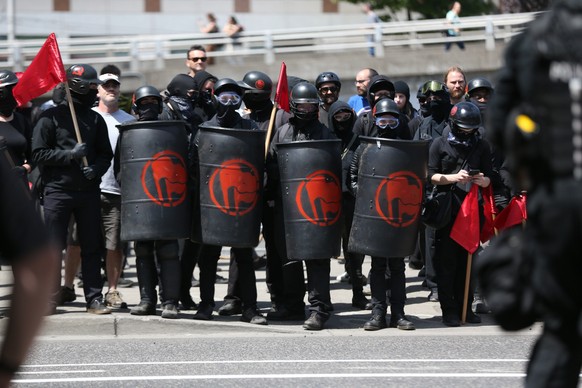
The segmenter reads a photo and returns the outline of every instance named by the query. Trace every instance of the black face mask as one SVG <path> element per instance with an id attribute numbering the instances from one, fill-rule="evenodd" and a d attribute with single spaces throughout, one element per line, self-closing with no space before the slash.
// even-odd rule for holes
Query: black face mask
<path id="1" fill-rule="evenodd" d="M 6 96 L 2 96 L 0 99 L 0 115 L 7 117 L 11 115 L 14 111 L 14 109 L 17 107 L 17 103 L 12 94 L 11 90 L 7 90 Z"/>
<path id="2" fill-rule="evenodd" d="M 159 105 L 156 103 L 139 104 L 137 111 L 138 117 L 138 121 L 150 121 L 158 119 Z"/>
<path id="3" fill-rule="evenodd" d="M 270 100 L 267 95 L 267 98 L 261 97 L 257 97 L 260 95 L 248 93 L 243 96 L 243 100 L 245 104 L 246 108 L 247 108 L 253 111 L 268 109 L 270 104 Z"/>
<path id="4" fill-rule="evenodd" d="M 230 128 L 234 126 L 240 119 L 240 115 L 238 114 L 237 110 L 240 106 L 240 104 L 236 105 L 225 105 L 217 103 L 216 109 L 216 113 L 218 122 L 221 127 Z"/>
<path id="5" fill-rule="evenodd" d="M 87 94 L 81 94 L 73 92 L 72 91 L 72 95 L 73 101 L 79 104 L 85 108 L 89 109 L 93 107 L 95 103 L 97 95 L 97 90 L 95 89 L 90 89 Z"/>
<path id="6" fill-rule="evenodd" d="M 428 110 L 432 116 L 436 119 L 441 119 L 445 117 L 449 113 L 448 111 L 450 106 L 450 102 L 446 101 L 433 100 L 428 103 Z"/>

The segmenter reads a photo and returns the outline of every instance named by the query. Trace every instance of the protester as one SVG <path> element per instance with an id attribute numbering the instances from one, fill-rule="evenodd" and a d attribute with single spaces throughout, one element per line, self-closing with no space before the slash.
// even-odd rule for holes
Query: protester
<path id="1" fill-rule="evenodd" d="M 79 64 L 70 66 L 67 70 L 68 83 L 71 90 L 80 138 L 76 134 L 76 129 L 68 105 L 59 105 L 44 112 L 35 127 L 33 134 L 32 153 L 33 161 L 42 166 L 42 177 L 44 185 L 44 214 L 46 223 L 56 246 L 59 251 L 66 247 L 67 230 L 71 216 L 74 214 L 77 225 L 81 250 L 83 282 L 87 311 L 96 314 L 107 314 L 112 312 L 104 303 L 102 291 L 103 283 L 100 267 L 103 244 L 103 238 L 100 226 L 100 193 L 99 186 L 102 176 L 110 166 L 113 155 L 108 136 L 107 126 L 103 118 L 91 109 L 97 94 L 97 85 L 101 83 L 94 68 L 89 65 Z M 60 271 L 49 275 L 55 283 L 55 290 L 60 284 Z"/>

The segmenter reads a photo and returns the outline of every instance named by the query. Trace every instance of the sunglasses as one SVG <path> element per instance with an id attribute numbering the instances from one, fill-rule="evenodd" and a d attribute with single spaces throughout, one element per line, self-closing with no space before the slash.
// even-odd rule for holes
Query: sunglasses
<path id="1" fill-rule="evenodd" d="M 200 61 L 205 62 L 206 62 L 208 58 L 206 57 L 195 57 L 191 58 L 187 58 L 191 61 L 196 62 L 200 60 Z"/>
<path id="2" fill-rule="evenodd" d="M 239 104 L 241 100 L 241 96 L 233 92 L 223 92 L 216 96 L 218 102 L 223 105 L 235 105 Z"/>
<path id="3" fill-rule="evenodd" d="M 421 89 L 421 93 L 426 95 L 427 93 L 432 92 L 434 93 L 439 92 L 448 92 L 446 85 L 437 81 L 429 81 L 424 84 L 423 85 Z"/>
<path id="4" fill-rule="evenodd" d="M 338 91 L 338 88 L 334 86 L 330 87 L 325 87 L 319 88 L 319 91 L 323 93 L 327 93 L 329 92 L 334 93 Z"/>
<path id="5" fill-rule="evenodd" d="M 377 126 L 383 129 L 387 128 L 385 127 L 389 127 L 392 129 L 396 128 L 399 124 L 399 119 L 391 116 L 382 116 L 376 118 L 375 122 Z"/>

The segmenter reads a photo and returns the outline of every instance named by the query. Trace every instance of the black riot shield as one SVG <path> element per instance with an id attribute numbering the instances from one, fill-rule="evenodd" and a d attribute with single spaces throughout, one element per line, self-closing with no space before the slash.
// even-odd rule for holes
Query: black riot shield
<path id="1" fill-rule="evenodd" d="M 311 140 L 277 144 L 279 169 L 281 181 L 281 185 L 287 255 L 290 260 L 322 259 L 340 255 L 341 235 L 342 184 L 341 179 L 341 140 Z"/>
<path id="2" fill-rule="evenodd" d="M 193 227 L 193 239 L 206 244 L 236 247 L 254 247 L 259 243 L 264 169 L 264 146 L 266 133 L 262 131 L 200 126 L 198 149 L 199 167 L 199 217 L 195 217 Z"/>
<path id="3" fill-rule="evenodd" d="M 423 196 L 427 173 L 428 142 L 385 139 L 365 137 L 361 137 L 361 142 L 365 147 L 361 156 L 358 173 L 358 187 L 354 217 L 348 247 L 349 251 L 380 257 L 404 257 L 413 253 L 417 238 Z"/>
<path id="4" fill-rule="evenodd" d="M 119 125 L 121 139 L 119 144 L 120 160 L 121 194 L 122 198 L 121 209 L 121 237 L 122 241 L 145 240 L 178 239 L 189 237 L 191 224 L 191 207 L 188 189 L 188 178 L 186 160 L 188 143 L 186 130 L 182 121 L 144 121 Z"/>

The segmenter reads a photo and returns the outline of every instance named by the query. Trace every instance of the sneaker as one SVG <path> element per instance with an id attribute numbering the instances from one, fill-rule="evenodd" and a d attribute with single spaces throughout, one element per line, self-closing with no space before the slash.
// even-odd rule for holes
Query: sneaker
<path id="1" fill-rule="evenodd" d="M 484 314 L 488 314 L 492 312 L 491 311 L 488 305 L 485 300 L 480 297 L 479 295 L 475 295 L 475 297 L 472 305 L 472 309 L 474 313 Z"/>
<path id="2" fill-rule="evenodd" d="M 345 272 L 342 274 L 337 276 L 336 279 L 338 281 L 342 283 L 349 283 L 350 279 L 349 273 Z"/>
<path id="3" fill-rule="evenodd" d="M 467 323 L 474 324 L 478 324 L 482 322 L 482 321 L 481 317 L 480 317 L 472 312 L 473 311 L 467 311 L 466 322 Z"/>
<path id="4" fill-rule="evenodd" d="M 365 323 L 363 328 L 367 331 L 376 331 L 382 329 L 387 328 L 386 317 L 384 314 L 374 314 L 370 319 L 370 320 Z"/>
<path id="5" fill-rule="evenodd" d="M 252 308 L 248 308 L 242 313 L 241 320 L 241 321 L 253 324 L 266 325 L 268 324 L 267 320 L 260 312 L 256 307 L 250 307 Z"/>
<path id="6" fill-rule="evenodd" d="M 371 296 L 371 289 L 369 285 L 367 285 L 363 287 L 363 294 L 367 296 Z"/>
<path id="7" fill-rule="evenodd" d="M 76 294 L 74 290 L 74 286 L 70 288 L 66 286 L 62 286 L 58 295 L 58 300 L 57 302 L 59 306 L 72 302 L 76 300 Z"/>
<path id="8" fill-rule="evenodd" d="M 218 310 L 218 314 L 222 316 L 228 316 L 237 315 L 243 313 L 241 304 L 240 300 L 231 300 L 225 301 L 225 302 Z"/>
<path id="9" fill-rule="evenodd" d="M 445 326 L 452 327 L 459 327 L 460 325 L 460 321 L 459 317 L 455 314 L 444 314 L 442 318 L 442 321 Z"/>
<path id="10" fill-rule="evenodd" d="M 303 324 L 303 328 L 307 330 L 317 331 L 322 330 L 324 325 L 327 320 L 327 318 L 325 317 L 320 313 L 313 311 L 310 316 Z"/>
<path id="11" fill-rule="evenodd" d="M 111 314 L 111 309 L 106 306 L 106 305 L 101 298 L 100 298 L 93 300 L 87 308 L 87 312 L 93 314 L 100 315 L 107 314 Z"/>
<path id="12" fill-rule="evenodd" d="M 115 308 L 127 308 L 127 305 L 123 300 L 119 291 L 115 290 L 111 290 L 105 294 L 105 302 L 107 306 Z"/>
<path id="13" fill-rule="evenodd" d="M 124 288 L 128 288 L 133 286 L 135 283 L 131 280 L 123 278 L 119 278 L 118 281 L 118 287 Z"/>
<path id="14" fill-rule="evenodd" d="M 132 315 L 138 315 L 142 316 L 149 315 L 156 315 L 156 310 L 155 306 L 147 302 L 141 301 L 138 305 L 133 307 L 130 311 L 131 316 Z"/>
<path id="15" fill-rule="evenodd" d="M 171 303 L 169 303 L 165 305 L 164 304 L 161 316 L 162 318 L 171 319 L 177 319 L 178 317 L 178 310 L 175 304 Z"/>

